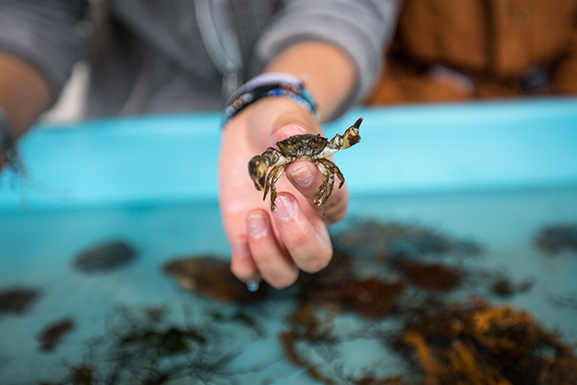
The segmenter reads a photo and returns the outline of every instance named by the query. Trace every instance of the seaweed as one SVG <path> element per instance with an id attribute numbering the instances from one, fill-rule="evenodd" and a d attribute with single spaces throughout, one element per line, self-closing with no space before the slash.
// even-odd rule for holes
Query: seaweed
<path id="1" fill-rule="evenodd" d="M 73 319 L 67 317 L 56 322 L 48 324 L 39 334 L 37 338 L 39 342 L 39 350 L 44 353 L 49 353 L 53 351 L 57 344 L 59 344 L 62 338 L 73 330 L 75 326 L 75 323 Z"/>
<path id="2" fill-rule="evenodd" d="M 511 297 L 515 295 L 522 294 L 530 291 L 533 287 L 536 281 L 535 277 L 526 278 L 518 282 L 514 282 L 511 277 L 504 274 L 499 274 L 491 283 L 489 287 L 491 294 L 497 297 L 503 298 L 507 298 Z"/>
<path id="3" fill-rule="evenodd" d="M 84 273 L 90 273 L 109 272 L 113 270 L 127 266 L 135 260 L 137 254 L 135 249 L 130 245 L 122 241 L 109 241 L 91 247 L 81 252 L 74 258 L 73 265 L 75 269 Z"/>
<path id="4" fill-rule="evenodd" d="M 0 314 L 5 313 L 19 314 L 25 312 L 34 302 L 40 296 L 40 291 L 34 288 L 20 287 L 15 287 L 8 289 L 6 289 L 0 292 Z"/>
<path id="5" fill-rule="evenodd" d="M 397 268 L 401 271 L 410 283 L 420 288 L 436 292 L 447 291 L 457 288 L 462 283 L 463 279 L 464 273 L 457 268 L 449 266 L 445 264 L 435 263 L 429 263 L 414 261 L 401 261 L 395 264 Z"/>
<path id="6" fill-rule="evenodd" d="M 534 320 L 530 313 L 507 306 L 495 307 L 486 300 L 473 298 L 466 302 L 449 303 L 451 290 L 461 289 L 458 299 L 470 289 L 503 298 L 530 291 L 535 282 L 534 276 L 516 282 L 502 271 L 475 271 L 446 263 L 425 261 L 424 257 L 443 255 L 457 251 L 470 255 L 481 250 L 466 241 L 456 241 L 423 228 L 410 228 L 394 223 L 386 225 L 369 222 L 339 236 L 333 266 L 302 281 L 300 304 L 288 318 L 289 329 L 279 335 L 287 359 L 305 370 L 313 379 L 328 384 L 377 384 L 476 385 L 487 384 L 520 385 L 571 384 L 577 383 L 577 362 L 573 345 L 562 343 L 560 335 L 546 330 Z M 378 375 L 370 369 L 355 368 L 356 378 L 346 375 L 332 364 L 336 357 L 327 356 L 320 364 L 318 352 L 327 349 L 335 351 L 338 344 L 353 339 L 378 340 L 385 349 L 396 351 L 410 369 L 411 379 L 400 375 Z M 344 331 L 337 318 L 345 311 L 365 320 L 355 332 Z M 385 268 L 384 275 L 359 276 L 361 270 L 354 266 L 361 260 L 365 271 L 376 272 L 376 262 Z M 393 320 L 397 326 L 391 327 L 389 320 Z M 571 302 L 562 298 L 563 305 Z M 366 259 L 367 254 L 376 258 Z"/>
<path id="7" fill-rule="evenodd" d="M 385 378 L 375 378 L 369 375 L 367 375 L 362 378 L 353 382 L 357 385 L 406 385 L 407 383 L 402 376 L 391 377 Z"/>
<path id="8" fill-rule="evenodd" d="M 248 303 L 258 301 L 267 297 L 269 287 L 265 283 L 261 284 L 258 290 L 254 292 L 248 290 L 245 284 L 239 281 L 231 272 L 228 262 L 213 255 L 197 255 L 199 256 L 181 257 L 174 258 L 163 264 L 162 269 L 163 272 L 172 276 L 180 287 L 197 293 L 202 296 L 217 302 L 230 303 Z"/>
<path id="9" fill-rule="evenodd" d="M 325 328 L 326 323 L 322 322 L 317 316 L 312 302 L 302 303 L 288 318 L 288 320 L 291 326 L 290 330 L 281 333 L 279 337 L 282 347 L 288 359 L 294 364 L 305 369 L 311 378 L 329 385 L 337 384 L 334 379 L 320 372 L 316 366 L 309 363 L 307 359 L 300 354 L 297 349 L 297 344 L 302 341 L 306 341 L 310 343 L 329 342 L 334 344 L 336 340 L 328 338 L 331 332 L 330 328 Z"/>
<path id="10" fill-rule="evenodd" d="M 577 360 L 573 346 L 563 342 L 560 335 L 546 330 L 534 320 L 532 314 L 509 306 L 494 306 L 487 300 L 465 297 L 472 292 L 501 299 L 531 290 L 535 282 L 533 277 L 517 280 L 500 270 L 485 270 L 458 263 L 446 257 L 471 256 L 482 252 L 475 242 L 456 239 L 432 229 L 394 222 L 384 223 L 366 221 L 335 236 L 335 251 L 330 266 L 316 274 L 302 274 L 290 290 L 275 291 L 263 282 L 256 293 L 251 292 L 230 273 L 228 260 L 212 255 L 185 256 L 172 259 L 163 264 L 162 271 L 172 276 L 180 286 L 205 298 L 201 303 L 202 313 L 186 314 L 184 322 L 178 323 L 169 317 L 165 308 L 122 309 L 119 319 L 93 347 L 93 358 L 71 368 L 66 378 L 58 384 L 113 385 L 129 383 L 148 384 L 163 384 L 186 378 L 189 383 L 236 383 L 241 369 L 232 365 L 241 351 L 230 348 L 231 333 L 246 339 L 241 346 L 266 336 L 267 328 L 263 327 L 263 309 L 274 308 L 273 312 L 286 311 L 285 327 L 277 336 L 285 358 L 315 380 L 327 384 L 369 385 L 466 384 L 524 385 L 571 384 L 577 383 Z M 360 359 L 368 361 L 347 369 L 342 364 L 348 346 L 364 348 L 365 340 L 372 349 L 370 354 L 362 349 Z M 557 296 L 550 299 L 558 306 L 573 307 L 576 302 L 571 296 Z"/>
<path id="11" fill-rule="evenodd" d="M 252 316 L 241 310 L 237 310 L 237 311 L 230 315 L 217 311 L 210 312 L 209 314 L 212 320 L 216 322 L 225 323 L 236 323 L 244 326 L 252 330 L 260 337 L 266 337 L 266 331 L 262 325 L 258 322 L 256 318 Z"/>
<path id="12" fill-rule="evenodd" d="M 535 240 L 535 244 L 537 248 L 550 254 L 557 254 L 565 250 L 577 252 L 577 224 L 565 223 L 559 223 L 546 226 L 542 229 Z"/>
<path id="13" fill-rule="evenodd" d="M 577 292 L 570 292 L 566 294 L 556 295 L 549 295 L 549 301 L 555 306 L 559 308 L 567 309 L 571 309 L 577 311 Z"/>
<path id="14" fill-rule="evenodd" d="M 148 349 L 155 360 L 165 356 L 190 352 L 192 344 L 206 344 L 206 339 L 202 333 L 192 327 L 180 328 L 172 326 L 165 330 L 159 330 L 152 328 L 148 328 L 141 330 L 131 331 L 122 336 L 119 341 L 118 347 L 121 349 Z"/>
<path id="15" fill-rule="evenodd" d="M 80 365 L 71 369 L 70 378 L 73 385 L 93 385 L 94 370 L 91 366 Z"/>
<path id="16" fill-rule="evenodd" d="M 304 278 L 299 280 L 300 290 L 298 298 L 299 306 L 286 318 L 290 329 L 279 334 L 281 345 L 288 359 L 297 366 L 304 368 L 311 378 L 329 385 L 341 383 L 357 383 L 334 367 L 333 374 L 329 375 L 308 360 L 307 355 L 297 348 L 301 344 L 305 344 L 308 352 L 311 348 L 316 351 L 335 351 L 337 345 L 345 340 L 365 337 L 368 333 L 362 332 L 347 336 L 334 331 L 332 323 L 338 313 L 351 313 L 357 315 L 370 322 L 381 320 L 394 314 L 398 308 L 397 299 L 403 294 L 405 287 L 404 283 L 398 280 L 391 281 L 374 276 L 366 278 L 356 276 L 351 256 L 337 251 L 332 262 L 327 269 L 313 275 L 303 274 Z M 330 313 L 323 319 L 318 314 L 326 310 Z M 334 360 L 330 354 L 324 361 L 328 364 Z M 363 381 L 368 381 L 368 373 Z"/>
<path id="17" fill-rule="evenodd" d="M 86 343 L 90 346 L 83 362 L 70 367 L 67 374 L 59 381 L 50 383 L 61 385 L 107 385 L 136 384 L 159 385 L 186 378 L 190 384 L 221 383 L 233 377 L 239 369 L 233 370 L 230 365 L 240 352 L 234 352 L 225 341 L 229 341 L 230 323 L 220 322 L 222 327 L 212 322 L 210 316 L 194 317 L 188 316 L 185 325 L 175 323 L 167 318 L 150 312 L 150 308 L 136 309 L 122 308 L 118 310 L 117 320 L 110 325 L 102 336 Z"/>
<path id="18" fill-rule="evenodd" d="M 438 231 L 425 227 L 394 222 L 384 223 L 372 220 L 358 221 L 344 231 L 340 231 L 333 238 L 335 242 L 335 248 L 347 252 L 379 258 L 384 261 L 391 259 L 417 259 L 424 256 L 454 253 L 466 256 L 478 255 L 482 250 L 479 244 L 472 241 L 455 239 Z"/>
<path id="19" fill-rule="evenodd" d="M 419 319 L 406 326 L 399 346 L 407 359 L 415 362 L 423 374 L 423 383 L 432 385 L 441 384 L 509 384 L 513 385 L 574 384 L 577 380 L 577 358 L 574 353 L 574 346 L 562 343 L 558 334 L 545 331 L 533 318 L 531 314 L 525 311 L 519 311 L 509 306 L 493 307 L 485 300 L 473 300 L 465 305 L 458 304 L 439 309 L 430 314 L 425 314 Z"/>
<path id="20" fill-rule="evenodd" d="M 331 285 L 322 285 L 309 294 L 312 301 L 322 301 L 324 304 L 343 311 L 353 311 L 364 317 L 373 319 L 385 317 L 394 311 L 397 307 L 396 297 L 401 294 L 404 288 L 404 284 L 399 281 L 390 282 L 376 277 L 372 277 L 367 279 L 360 279 L 350 278 Z"/>

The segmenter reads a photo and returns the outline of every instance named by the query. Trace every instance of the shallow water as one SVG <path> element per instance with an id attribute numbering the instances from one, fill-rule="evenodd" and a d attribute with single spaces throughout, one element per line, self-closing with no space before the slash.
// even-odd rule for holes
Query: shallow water
<path id="1" fill-rule="evenodd" d="M 196 328 L 211 342 L 196 352 L 196 358 L 207 364 L 203 357 L 222 358 L 226 363 L 207 374 L 205 380 L 217 383 L 307 384 L 317 383 L 287 359 L 279 344 L 278 334 L 287 329 L 286 315 L 295 307 L 291 300 L 278 300 L 261 307 L 239 307 L 214 303 L 178 288 L 170 278 L 161 273 L 160 266 L 172 258 L 186 255 L 213 254 L 226 259 L 230 250 L 222 230 L 216 200 L 187 204 L 147 204 L 83 210 L 35 210 L 0 214 L 0 250 L 1 254 L 0 291 L 17 286 L 38 289 L 40 294 L 25 312 L 18 314 L 0 313 L 0 379 L 7 384 L 69 381 L 69 368 L 83 364 L 107 365 L 106 347 L 116 330 L 128 330 L 131 322 L 151 323 L 142 309 L 160 309 L 167 314 L 162 324 Z M 577 222 L 577 188 L 371 196 L 352 196 L 349 220 L 331 229 L 336 233 L 365 220 L 391 221 L 430 228 L 450 236 L 475 242 L 483 248 L 480 255 L 462 262 L 466 267 L 495 269 L 509 274 L 514 282 L 533 277 L 536 282 L 529 292 L 504 299 L 491 298 L 494 303 L 505 302 L 529 311 L 549 330 L 561 330 L 566 342 L 577 342 L 577 308 L 562 306 L 551 300 L 560 296 L 577 298 L 577 251 L 565 251 L 552 256 L 536 248 L 535 241 L 540 231 L 549 224 Z M 325 373 L 339 372 L 347 377 L 358 377 L 369 370 L 381 374 L 402 374 L 406 366 L 398 356 L 370 338 L 346 339 L 325 351 L 320 349 L 307 352 L 308 359 L 325 366 Z M 111 240 L 124 240 L 138 251 L 135 263 L 109 273 L 87 274 L 75 270 L 72 263 L 75 256 L 90 247 Z M 75 326 L 50 353 L 39 353 L 37 336 L 46 325 L 67 317 L 74 319 Z M 333 319 L 336 329 L 355 331 L 365 322 L 349 314 Z M 253 323 L 231 321 L 237 312 L 243 312 Z M 215 322 L 215 311 L 229 321 Z M 382 325 L 395 327 L 395 319 L 387 319 Z"/>

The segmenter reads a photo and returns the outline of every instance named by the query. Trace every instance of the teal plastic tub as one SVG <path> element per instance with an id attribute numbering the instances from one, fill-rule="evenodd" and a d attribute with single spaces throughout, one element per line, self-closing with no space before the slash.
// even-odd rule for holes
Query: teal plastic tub
<path id="1" fill-rule="evenodd" d="M 26 176 L 15 175 L 6 169 L 0 176 L 0 293 L 15 287 L 33 288 L 38 293 L 33 303 L 21 313 L 0 310 L 0 377 L 5 384 L 68 381 L 73 368 L 92 365 L 96 371 L 112 359 L 104 353 L 111 327 L 126 324 L 126 313 L 138 309 L 164 309 L 170 323 L 183 326 L 215 312 L 249 312 L 251 322 L 226 324 L 227 338 L 214 338 L 203 350 L 207 357 L 229 357 L 214 377 L 206 376 L 216 383 L 316 383 L 303 368 L 288 360 L 277 337 L 290 326 L 286 318 L 296 303 L 283 300 L 260 310 L 218 305 L 178 288 L 170 278 L 160 273 L 160 265 L 177 256 L 210 254 L 226 260 L 230 250 L 223 232 L 217 202 L 217 168 L 221 117 L 215 114 L 108 119 L 68 125 L 35 127 L 19 144 Z M 324 128 L 329 137 L 342 132 L 362 115 L 361 143 L 334 156 L 351 189 L 350 218 L 331 229 L 335 234 L 370 221 L 417 226 L 479 245 L 479 256 L 459 263 L 468 268 L 491 269 L 506 273 L 515 282 L 534 282 L 528 291 L 506 298 L 488 298 L 497 305 L 505 303 L 530 312 L 549 330 L 559 330 L 566 342 L 577 342 L 577 250 L 565 249 L 553 255 L 535 246 L 544 229 L 552 225 L 577 225 L 577 99 L 570 98 L 354 110 Z M 332 345 L 331 358 L 314 349 L 304 353 L 325 375 L 357 379 L 370 372 L 384 376 L 405 373 L 408 367 L 397 354 L 371 338 L 343 339 Z M 131 265 L 105 274 L 84 274 L 73 267 L 73 259 L 88 248 L 112 240 L 121 240 L 133 246 L 137 257 Z M 50 353 L 40 352 L 38 338 L 45 326 L 62 319 L 74 319 L 74 326 Z M 339 331 L 365 322 L 350 314 L 332 319 Z M 174 356 L 160 366 L 193 359 Z M 397 321 L 387 318 L 388 325 L 393 329 Z"/>

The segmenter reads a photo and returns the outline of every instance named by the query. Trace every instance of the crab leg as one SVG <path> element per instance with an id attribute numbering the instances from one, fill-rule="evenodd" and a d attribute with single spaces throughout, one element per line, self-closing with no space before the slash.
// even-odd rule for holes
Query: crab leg
<path id="1" fill-rule="evenodd" d="M 334 173 L 338 176 L 340 180 L 339 188 L 342 188 L 344 181 L 344 177 L 341 172 L 339 168 L 331 161 L 327 159 L 318 159 L 315 163 L 323 175 L 325 175 L 325 179 L 319 188 L 319 194 L 315 200 L 315 204 L 320 205 L 324 204 L 328 199 L 333 191 L 334 181 Z"/>
<path id="2" fill-rule="evenodd" d="M 276 208 L 275 201 L 277 196 L 276 183 L 284 171 L 285 171 L 286 165 L 282 165 L 274 167 L 267 176 L 266 184 L 263 199 L 265 200 L 270 187 L 271 195 L 271 211 L 275 212 Z"/>
<path id="3" fill-rule="evenodd" d="M 343 185 L 345 181 L 345 179 L 343 175 L 337 165 L 328 159 L 320 159 L 325 163 L 325 167 L 329 168 L 332 174 L 336 174 L 340 180 L 339 189 L 342 188 Z"/>
<path id="4" fill-rule="evenodd" d="M 314 201 L 315 205 L 319 206 L 323 204 L 331 193 L 333 188 L 334 182 L 334 178 L 333 174 L 330 169 L 326 167 L 325 163 L 322 159 L 318 159 L 315 163 L 319 170 L 325 177 L 322 183 L 319 187 L 319 193 Z"/>

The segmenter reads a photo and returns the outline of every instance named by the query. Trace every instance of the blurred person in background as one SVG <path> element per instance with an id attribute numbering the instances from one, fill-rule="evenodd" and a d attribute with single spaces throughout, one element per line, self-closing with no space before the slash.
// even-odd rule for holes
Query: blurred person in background
<path id="1" fill-rule="evenodd" d="M 463 101 L 481 98 L 510 98 L 523 96 L 560 95 L 577 94 L 577 0 L 557 0 L 551 1 L 525 0 L 405 0 L 399 18 L 396 34 L 387 55 L 382 80 L 374 93 L 368 100 L 369 105 L 416 102 Z"/>
<path id="2" fill-rule="evenodd" d="M 295 134 L 322 133 L 321 123 L 336 118 L 351 106 L 366 98 L 382 69 L 384 50 L 393 35 L 399 6 L 399 0 L 178 0 L 151 1 L 133 0 L 0 0 L 0 102 L 1 120 L 0 165 L 17 166 L 16 142 L 46 109 L 54 103 L 78 60 L 86 59 L 90 67 L 90 78 L 84 115 L 89 118 L 109 116 L 222 110 L 231 94 L 245 82 L 228 106 L 233 110 L 222 132 L 219 175 L 219 201 L 225 229 L 232 248 L 231 269 L 240 280 L 253 284 L 263 279 L 275 287 L 282 288 L 294 283 L 300 271 L 315 272 L 326 266 L 332 257 L 332 248 L 327 227 L 347 216 L 348 189 L 336 189 L 326 205 L 317 208 L 312 202 L 324 177 L 312 162 L 293 163 L 287 170 L 288 182 L 280 180 L 276 212 L 271 213 L 269 205 L 255 189 L 246 169 L 249 159 L 277 141 Z M 291 91 L 279 97 L 263 97 L 256 91 L 269 86 L 285 92 L 287 83 Z M 234 103 L 249 94 L 254 100 L 237 109 Z"/>

